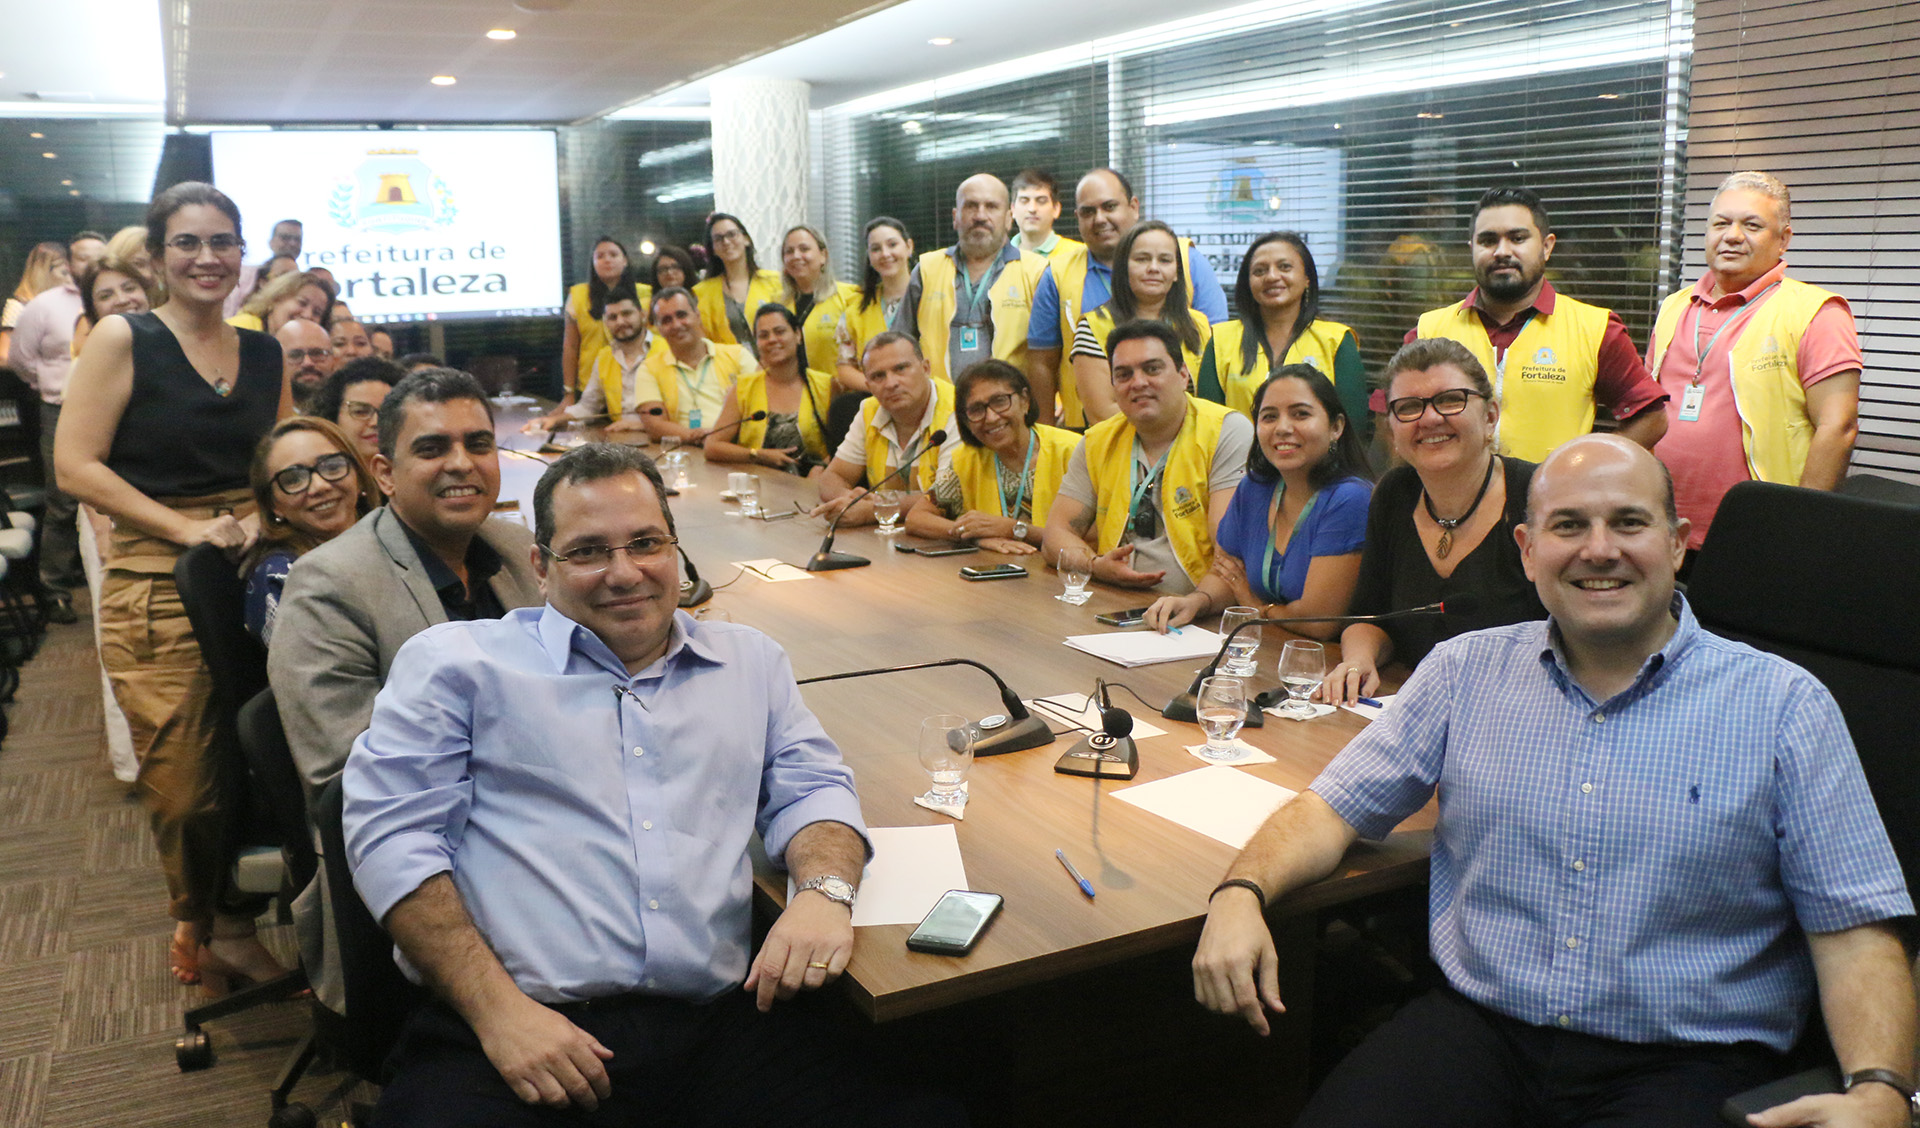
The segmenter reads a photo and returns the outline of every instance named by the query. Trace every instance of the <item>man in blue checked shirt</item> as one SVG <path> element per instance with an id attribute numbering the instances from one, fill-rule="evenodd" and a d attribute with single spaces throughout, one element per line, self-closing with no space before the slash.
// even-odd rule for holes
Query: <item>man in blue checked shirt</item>
<path id="1" fill-rule="evenodd" d="M 1239 1014 L 1263 1034 L 1281 1003 L 1264 902 L 1330 873 L 1356 837 L 1380 838 L 1439 791 L 1431 880 L 1431 949 L 1447 985 L 1410 1004 L 1351 1053 L 1315 1095 L 1299 1124 L 1319 1126 L 1714 1125 L 1724 1098 L 1785 1073 L 1779 1055 L 1797 1040 L 1816 989 L 1849 1092 L 1800 1099 L 1752 1117 L 1754 1125 L 1907 1125 L 1914 1046 L 1914 991 L 1903 947 L 1889 923 L 1914 911 L 1837 706 L 1813 677 L 1793 664 L 1703 631 L 1673 584 L 1688 537 L 1661 464 L 1637 444 L 1597 434 L 1560 446 L 1537 471 L 1518 543 L 1551 619 L 1462 635 L 1434 650 L 1385 713 L 1254 836 L 1214 895 L 1194 963 L 1195 996 L 1212 1011 Z"/>
<path id="2" fill-rule="evenodd" d="M 756 630 L 679 614 L 677 540 L 658 471 L 627 446 L 592 443 L 556 460 L 536 486 L 533 560 L 547 603 L 493 621 L 451 622 L 424 631 L 403 646 L 345 767 L 345 834 L 357 888 L 397 942 L 403 968 L 437 997 L 412 1018 L 396 1051 L 397 1075 L 383 1093 L 378 1119 L 408 1126 L 545 1124 L 568 1105 L 600 1124 L 946 1124 L 955 1114 L 870 1085 L 844 1047 L 783 1000 L 838 978 L 852 953 L 854 888 L 869 852 L 851 772 L 800 697 L 784 652 Z M 749 967 L 750 839 L 757 833 L 799 886 Z"/>

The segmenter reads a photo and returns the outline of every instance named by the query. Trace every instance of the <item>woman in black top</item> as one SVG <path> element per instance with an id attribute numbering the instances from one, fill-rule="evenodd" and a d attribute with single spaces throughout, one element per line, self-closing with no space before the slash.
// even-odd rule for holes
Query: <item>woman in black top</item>
<path id="1" fill-rule="evenodd" d="M 1328 674 L 1322 690 L 1325 700 L 1344 705 L 1378 690 L 1379 668 L 1394 657 L 1415 665 L 1439 642 L 1465 632 L 1547 617 L 1534 585 L 1526 576 L 1512 529 L 1525 520 L 1526 495 L 1535 464 L 1495 455 L 1494 440 L 1499 413 L 1485 369 L 1462 344 L 1443 338 L 1426 338 L 1405 345 L 1387 365 L 1388 420 L 1395 453 L 1405 462 L 1381 478 L 1370 504 L 1367 539 L 1350 613 L 1372 615 L 1444 601 L 1470 600 L 1471 606 L 1441 615 L 1408 617 L 1381 625 L 1353 624 L 1341 633 L 1342 661 Z"/>
<path id="2" fill-rule="evenodd" d="M 55 468 L 62 487 L 114 521 L 101 599 L 101 652 L 117 700 L 127 716 L 141 764 L 136 787 L 150 814 L 176 923 L 171 960 L 175 977 L 220 991 L 229 977 L 259 980 L 284 970 L 254 936 L 252 917 L 218 912 L 224 882 L 226 826 L 209 757 L 211 680 L 171 577 L 178 554 L 195 544 L 212 543 L 237 558 L 258 535 L 248 473 L 254 446 L 293 407 L 277 341 L 265 334 L 228 325 L 221 316 L 223 303 L 238 279 L 243 247 L 238 209 L 211 185 L 187 182 L 161 192 L 148 211 L 148 246 L 170 298 L 154 312 L 102 317 L 71 371 L 56 445 Z"/>

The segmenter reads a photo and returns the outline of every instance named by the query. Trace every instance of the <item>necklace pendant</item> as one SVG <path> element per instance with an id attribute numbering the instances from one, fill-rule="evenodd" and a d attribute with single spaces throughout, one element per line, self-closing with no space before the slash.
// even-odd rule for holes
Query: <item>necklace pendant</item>
<path id="1" fill-rule="evenodd" d="M 1452 530 L 1443 528 L 1436 547 L 1436 554 L 1440 560 L 1448 559 L 1452 545 Z"/>
<path id="2" fill-rule="evenodd" d="M 225 397 L 229 395 L 233 390 L 233 385 L 230 381 L 223 379 L 219 379 L 214 382 L 213 388 L 218 396 Z"/>

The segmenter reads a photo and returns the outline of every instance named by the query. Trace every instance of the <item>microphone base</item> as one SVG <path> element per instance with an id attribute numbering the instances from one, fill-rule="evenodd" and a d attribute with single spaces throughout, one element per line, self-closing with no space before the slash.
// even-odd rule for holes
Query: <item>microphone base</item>
<path id="1" fill-rule="evenodd" d="M 1058 773 L 1091 778 L 1129 780 L 1135 777 L 1139 768 L 1137 749 L 1131 737 L 1111 737 L 1104 733 L 1095 733 L 1077 743 L 1061 757 L 1053 769 Z"/>
<path id="2" fill-rule="evenodd" d="M 871 565 L 871 559 L 853 554 L 831 551 L 823 551 L 815 554 L 804 567 L 806 571 L 815 572 L 846 569 Z"/>
<path id="3" fill-rule="evenodd" d="M 976 758 L 1003 754 L 1045 746 L 1055 739 L 1046 722 L 1037 716 L 1030 715 L 1022 720 L 1011 720 L 996 729 L 979 729 L 976 724 L 974 754 Z"/>
<path id="4" fill-rule="evenodd" d="M 1167 719 L 1195 724 L 1199 724 L 1196 708 L 1196 695 L 1190 692 L 1184 692 L 1173 697 L 1163 709 L 1161 715 Z M 1257 701 L 1249 700 L 1247 707 L 1247 714 L 1243 727 L 1254 728 L 1264 727 L 1264 712 Z"/>

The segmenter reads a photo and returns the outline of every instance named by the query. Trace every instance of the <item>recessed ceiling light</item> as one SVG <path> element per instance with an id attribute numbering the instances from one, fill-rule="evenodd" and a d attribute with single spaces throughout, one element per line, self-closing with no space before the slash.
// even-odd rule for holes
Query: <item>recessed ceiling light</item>
<path id="1" fill-rule="evenodd" d="M 657 245 L 651 240 L 643 240 L 639 245 L 639 249 L 642 254 L 651 255 L 657 252 Z"/>
<path id="2" fill-rule="evenodd" d="M 944 47 L 952 44 L 956 41 L 951 37 L 943 36 L 938 36 L 928 40 L 930 45 Z"/>
<path id="3" fill-rule="evenodd" d="M 1597 95 L 1597 98 L 1603 100 L 1617 100 L 1622 96 L 1617 93 L 1604 93 Z"/>
<path id="4" fill-rule="evenodd" d="M 74 196 L 78 196 L 82 193 L 77 189 L 69 189 L 69 195 Z"/>
<path id="5" fill-rule="evenodd" d="M 918 120 L 909 120 L 903 123 L 902 128 L 904 132 L 910 135 L 918 135 L 922 133 L 924 128 L 923 124 Z"/>
<path id="6" fill-rule="evenodd" d="M 47 151 L 49 152 L 43 152 L 42 157 L 48 159 L 54 159 L 58 156 L 55 152 Z"/>
<path id="7" fill-rule="evenodd" d="M 62 186 L 71 186 L 73 183 L 71 179 L 64 179 L 60 182 Z"/>
<path id="8" fill-rule="evenodd" d="M 449 86 L 454 85 L 457 81 L 456 77 L 449 75 L 435 75 L 430 80 L 431 84 L 439 86 Z"/>
<path id="9" fill-rule="evenodd" d="M 1445 115 L 1443 112 L 1422 111 L 1416 115 L 1418 119 L 1436 120 L 1443 119 Z"/>
<path id="10" fill-rule="evenodd" d="M 40 132 L 30 132 L 30 138 L 35 139 L 44 139 L 44 134 Z"/>
<path id="11" fill-rule="evenodd" d="M 500 28 L 487 30 L 486 37 L 492 40 L 505 41 L 515 39 L 518 33 L 512 29 Z"/>

